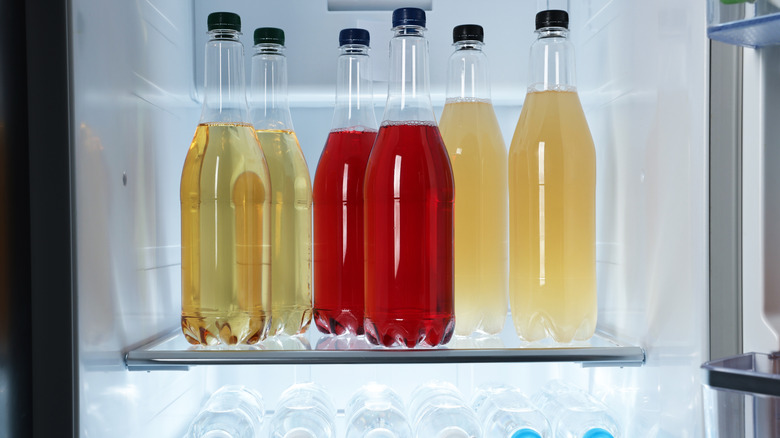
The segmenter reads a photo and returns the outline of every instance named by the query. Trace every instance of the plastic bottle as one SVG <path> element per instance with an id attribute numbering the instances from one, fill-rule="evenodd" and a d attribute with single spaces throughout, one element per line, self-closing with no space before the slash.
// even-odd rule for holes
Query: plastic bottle
<path id="1" fill-rule="evenodd" d="M 284 52 L 285 35 L 282 29 L 265 27 L 254 30 L 254 54 L 252 58 L 251 95 L 251 114 L 257 137 L 268 161 L 271 183 L 272 214 L 271 218 L 272 258 L 271 264 L 272 322 L 270 333 L 274 335 L 283 333 L 290 335 L 303 332 L 310 324 L 312 299 L 311 290 L 311 219 L 312 187 L 308 168 L 292 124 L 287 95 L 287 61 Z"/>
<path id="2" fill-rule="evenodd" d="M 473 400 L 472 405 L 482 424 L 485 438 L 548 438 L 552 437 L 551 429 L 548 421 L 527 396 L 517 389 L 506 385 L 480 387 Z"/>
<path id="3" fill-rule="evenodd" d="M 502 330 L 506 320 L 508 295 L 508 221 L 507 152 L 491 101 L 487 58 L 482 50 L 484 34 L 481 25 L 457 25 L 453 30 L 454 53 L 450 57 L 448 69 L 447 96 L 440 123 L 441 134 L 448 152 L 457 189 L 457 201 L 454 206 L 455 223 L 454 260 L 456 335 L 467 336 L 475 332 L 495 334 Z"/>
<path id="4" fill-rule="evenodd" d="M 340 335 L 344 333 L 364 334 L 364 215 L 363 188 L 366 165 L 377 134 L 377 125 L 373 104 L 369 51 L 370 33 L 363 29 L 343 29 L 339 34 L 340 55 L 338 59 L 336 102 L 331 129 L 317 167 L 313 193 L 314 233 L 314 321 L 322 333 Z"/>
<path id="5" fill-rule="evenodd" d="M 271 317 L 270 264 L 270 198 L 271 182 L 265 158 L 249 121 L 244 82 L 244 60 L 243 47 L 240 41 L 240 19 L 238 15 L 226 12 L 216 12 L 208 16 L 209 40 L 206 45 L 204 98 L 200 121 L 187 155 L 182 173 L 180 192 L 182 231 L 182 331 L 190 344 L 213 345 L 256 344 L 266 337 Z"/>
<path id="6" fill-rule="evenodd" d="M 390 42 L 390 58 L 388 96 L 382 123 L 368 162 L 365 178 L 365 331 L 370 342 L 387 346 L 402 345 L 410 348 L 422 343 L 431 346 L 443 344 L 450 340 L 454 327 L 453 286 L 453 214 L 454 186 L 450 163 L 436 123 L 429 94 L 427 42 L 424 36 L 425 26 L 425 11 L 415 8 L 400 8 L 393 12 L 393 36 Z"/>
<path id="7" fill-rule="evenodd" d="M 556 438 L 620 438 L 619 425 L 607 407 L 584 391 L 578 388 L 559 381 L 553 381 L 546 385 L 533 399 L 534 404 L 539 407 L 550 423 Z"/>
<path id="8" fill-rule="evenodd" d="M 270 423 L 270 438 L 329 438 L 337 436 L 334 419 L 336 413 L 331 400 L 324 388 L 314 383 L 304 383 L 293 385 L 282 393 Z"/>
<path id="9" fill-rule="evenodd" d="M 412 423 L 416 438 L 481 438 L 482 430 L 475 412 L 468 407 L 461 394 L 453 385 L 446 382 L 432 382 L 417 388 L 412 394 L 409 408 L 409 412 L 413 419 Z"/>
<path id="10" fill-rule="evenodd" d="M 263 402 L 260 394 L 249 388 L 238 386 L 224 386 L 214 392 L 190 425 L 186 438 L 254 438 L 259 436 L 264 414 Z"/>
<path id="11" fill-rule="evenodd" d="M 345 411 L 347 420 L 346 438 L 412 438 L 411 427 L 406 416 L 403 402 L 398 394 L 386 385 L 371 383 L 362 387 L 353 395 L 348 403 Z"/>
<path id="12" fill-rule="evenodd" d="M 549 336 L 561 343 L 589 339 L 594 333 L 597 317 L 595 227 L 596 154 L 593 142 L 574 83 L 574 51 L 568 38 L 568 13 L 560 10 L 548 10 L 536 14 L 536 25 L 538 38 L 531 47 L 530 70 L 531 82 L 512 141 L 509 156 L 510 252 L 510 303 L 513 322 L 519 337 L 527 341 L 536 341 Z"/>

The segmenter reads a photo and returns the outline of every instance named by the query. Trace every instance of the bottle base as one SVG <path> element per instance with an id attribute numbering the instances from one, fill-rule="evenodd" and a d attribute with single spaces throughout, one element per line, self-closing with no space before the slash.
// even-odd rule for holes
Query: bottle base
<path id="1" fill-rule="evenodd" d="M 590 339 L 595 332 L 596 324 L 596 318 L 584 318 L 576 328 L 572 325 L 563 326 L 559 324 L 553 319 L 543 315 L 538 314 L 531 316 L 526 316 L 512 317 L 517 335 L 521 340 L 529 342 L 535 342 L 550 338 L 557 343 L 566 344 L 576 341 L 586 341 Z"/>
<path id="2" fill-rule="evenodd" d="M 397 318 L 389 316 L 382 318 L 372 318 L 366 317 L 364 323 L 365 327 L 366 339 L 373 344 L 388 347 L 404 347 L 413 348 L 419 345 L 436 346 L 448 343 L 452 337 L 454 332 L 455 320 L 451 314 L 445 316 L 430 318 Z"/>
<path id="3" fill-rule="evenodd" d="M 274 308 L 272 311 L 272 318 L 271 327 L 269 331 L 269 335 L 287 335 L 291 336 L 305 332 L 311 322 L 312 312 L 311 307 L 291 307 L 293 306 L 279 309 Z"/>
<path id="4" fill-rule="evenodd" d="M 313 315 L 314 321 L 319 331 L 325 334 L 342 335 L 348 333 L 358 335 L 364 335 L 363 315 L 358 315 L 348 310 L 336 311 L 320 309 L 315 309 Z"/>
<path id="5" fill-rule="evenodd" d="M 221 316 L 206 316 L 202 314 L 186 315 L 182 313 L 181 322 L 182 331 L 188 343 L 195 345 L 212 346 L 221 345 L 256 344 L 266 338 L 268 333 L 268 322 L 264 314 L 259 315 L 255 314 L 242 313 L 237 315 Z"/>

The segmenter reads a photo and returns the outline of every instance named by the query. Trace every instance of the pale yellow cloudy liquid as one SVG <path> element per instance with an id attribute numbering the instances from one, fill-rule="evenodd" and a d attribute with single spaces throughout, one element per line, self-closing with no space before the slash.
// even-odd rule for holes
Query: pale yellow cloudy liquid
<path id="1" fill-rule="evenodd" d="M 251 124 L 220 124 L 212 123 L 198 126 L 185 161 L 180 186 L 182 230 L 182 329 L 188 343 L 206 345 L 256 343 L 266 337 L 271 314 L 270 265 L 270 177 Z"/>
<path id="2" fill-rule="evenodd" d="M 456 335 L 469 335 L 474 332 L 496 334 L 502 330 L 507 316 L 507 262 L 508 254 L 507 201 L 507 152 L 492 105 L 488 100 L 452 100 L 447 101 L 443 110 L 440 125 L 440 131 L 449 155 L 455 182 L 454 225 L 454 258 Z"/>
<path id="3" fill-rule="evenodd" d="M 311 248 L 312 244 L 311 223 L 312 188 L 309 172 L 297 138 L 293 131 L 283 130 L 257 130 L 256 134 L 266 158 L 271 177 L 272 197 L 271 233 L 272 269 L 272 318 L 271 335 L 284 333 L 290 335 L 304 331 L 311 321 L 312 306 L 311 285 Z"/>
<path id="4" fill-rule="evenodd" d="M 595 256 L 595 206 L 596 160 L 594 145 L 577 93 L 573 91 L 528 92 L 512 142 L 509 157 L 510 235 L 510 307 L 516 331 L 523 340 L 534 341 L 550 336 L 556 341 L 565 343 L 590 338 L 594 332 L 597 318 L 597 302 Z"/>

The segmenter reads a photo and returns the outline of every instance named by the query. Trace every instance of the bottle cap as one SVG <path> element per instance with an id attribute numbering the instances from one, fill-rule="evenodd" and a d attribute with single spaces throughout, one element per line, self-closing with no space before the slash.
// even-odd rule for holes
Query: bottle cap
<path id="1" fill-rule="evenodd" d="M 408 7 L 406 8 L 399 8 L 394 10 L 392 16 L 392 26 L 395 27 L 407 25 L 425 27 L 426 23 L 426 17 L 424 9 Z"/>
<path id="2" fill-rule="evenodd" d="M 283 30 L 279 28 L 269 27 L 263 27 L 255 29 L 254 34 L 254 44 L 275 44 L 284 45 L 285 41 L 285 35 Z"/>
<path id="3" fill-rule="evenodd" d="M 364 29 L 356 28 L 348 28 L 340 31 L 339 36 L 339 46 L 348 45 L 362 45 L 369 46 L 370 40 L 370 35 L 368 31 Z"/>
<path id="4" fill-rule="evenodd" d="M 313 432 L 303 427 L 298 427 L 288 431 L 284 436 L 284 438 L 317 438 Z"/>
<path id="5" fill-rule="evenodd" d="M 484 31 L 482 26 L 474 24 L 465 24 L 453 27 L 453 43 L 456 43 L 460 41 L 475 40 L 483 43 L 484 37 Z"/>
<path id="6" fill-rule="evenodd" d="M 208 15 L 207 22 L 207 27 L 208 31 L 219 29 L 225 29 L 234 30 L 240 32 L 241 28 L 241 23 L 240 16 L 237 14 L 229 12 L 215 12 Z"/>
<path id="7" fill-rule="evenodd" d="M 531 429 L 525 428 L 524 428 L 514 432 L 511 436 L 511 438 L 542 438 L 542 436 L 537 432 Z"/>
<path id="8" fill-rule="evenodd" d="M 461 428 L 456 426 L 450 426 L 445 428 L 440 431 L 437 438 L 469 438 L 472 436 Z"/>
<path id="9" fill-rule="evenodd" d="M 396 438 L 396 435 L 391 431 L 387 429 L 383 428 L 376 428 L 378 429 L 373 429 L 367 433 L 364 437 L 367 438 Z"/>
<path id="10" fill-rule="evenodd" d="M 569 19 L 568 12 L 561 10 L 545 10 L 536 14 L 535 22 L 537 30 L 546 27 L 560 27 L 568 29 Z"/>
<path id="11" fill-rule="evenodd" d="M 601 428 L 594 428 L 588 430 L 583 436 L 583 438 L 614 438 L 612 434 L 606 430 Z"/>

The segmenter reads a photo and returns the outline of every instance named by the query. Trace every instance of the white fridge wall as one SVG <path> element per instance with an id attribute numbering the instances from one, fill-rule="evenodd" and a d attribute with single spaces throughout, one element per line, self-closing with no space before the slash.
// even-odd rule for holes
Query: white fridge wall
<path id="1" fill-rule="evenodd" d="M 286 30 L 292 117 L 312 175 L 331 123 L 338 31 L 345 27 L 363 26 L 371 31 L 378 118 L 385 100 L 390 12 L 328 12 L 325 0 L 190 2 L 137 1 L 108 4 L 94 0 L 72 1 L 73 117 L 79 341 L 79 416 L 81 436 L 179 436 L 209 393 L 224 383 L 244 383 L 260 389 L 270 410 L 281 392 L 292 383 L 311 379 L 327 385 L 340 409 L 358 385 L 374 379 L 393 385 L 406 399 L 415 385 L 433 378 L 451 380 L 469 397 L 476 386 L 491 380 L 513 383 L 531 393 L 550 378 L 566 378 L 588 388 L 618 411 L 628 436 L 702 436 L 698 367 L 707 355 L 707 119 L 708 65 L 704 2 L 605 0 L 571 1 L 571 36 L 576 48 L 579 90 L 597 148 L 597 218 L 599 294 L 599 329 L 647 348 L 647 365 L 631 369 L 587 369 L 565 364 L 193 367 L 188 371 L 127 372 L 122 363 L 123 351 L 179 326 L 180 254 L 179 180 L 184 157 L 198 119 L 207 13 L 220 9 L 241 14 L 248 69 L 252 31 L 259 26 L 276 26 Z M 533 38 L 534 2 L 435 0 L 428 15 L 433 101 L 439 115 L 444 101 L 444 79 L 453 25 L 474 21 L 485 27 L 494 103 L 508 148 L 525 94 L 528 50 Z"/>

